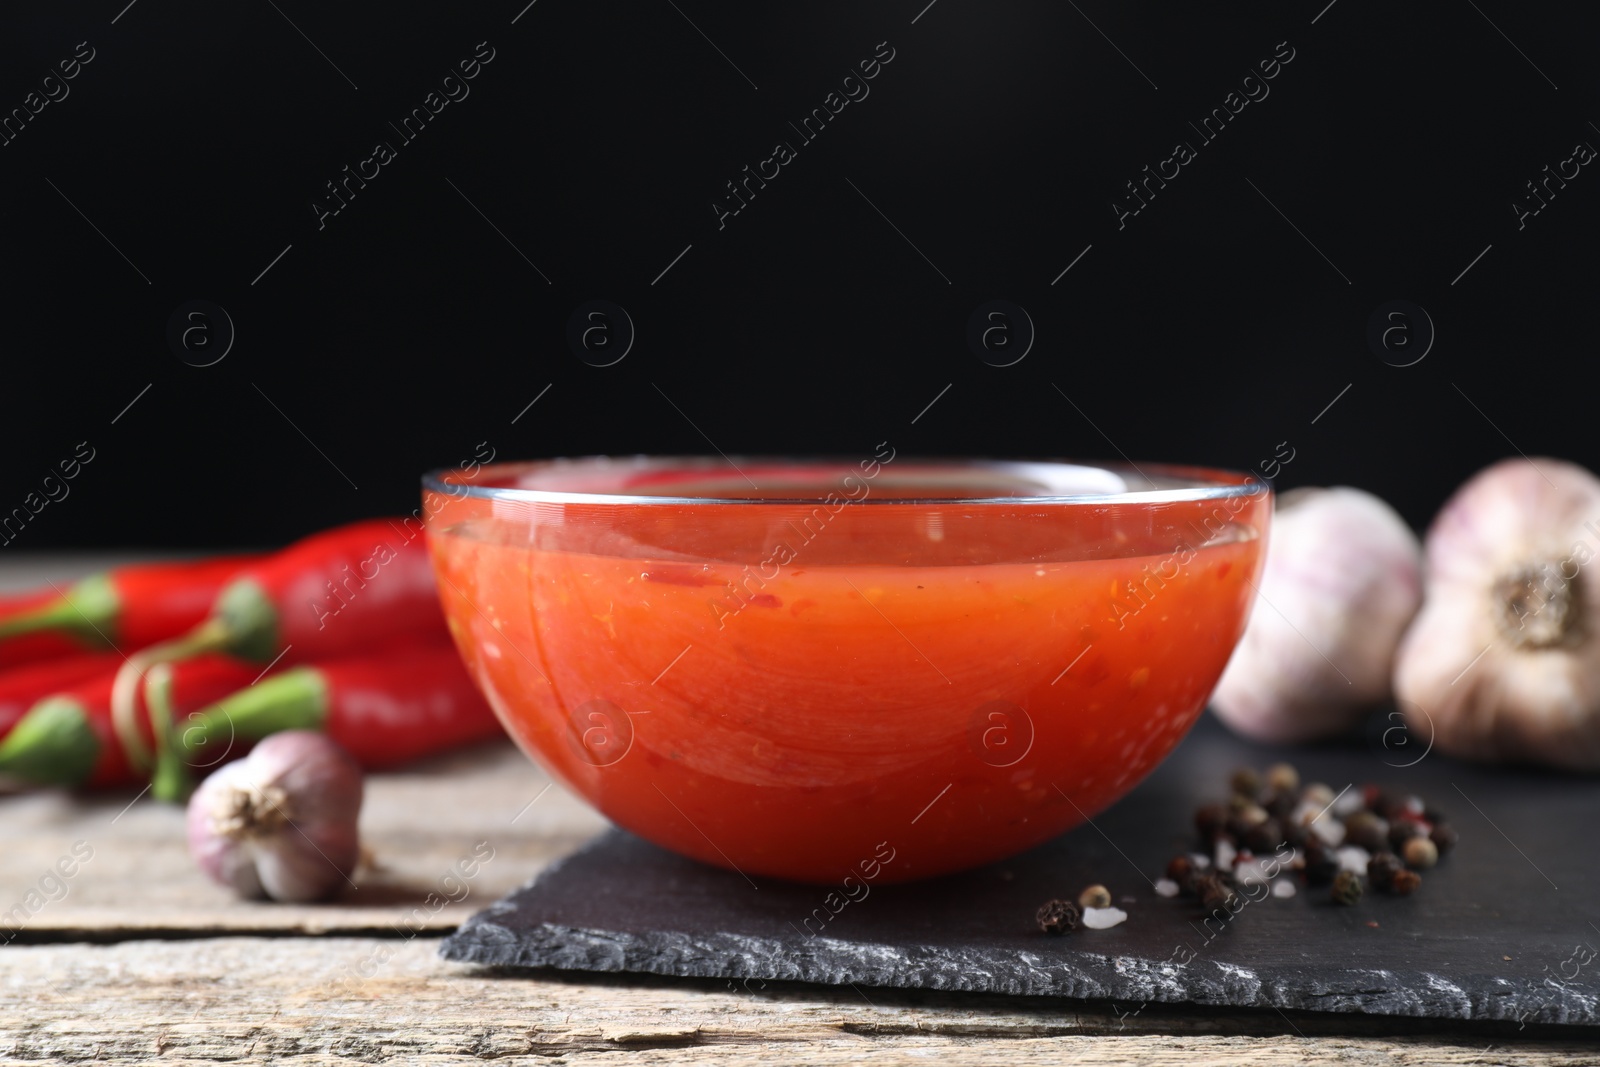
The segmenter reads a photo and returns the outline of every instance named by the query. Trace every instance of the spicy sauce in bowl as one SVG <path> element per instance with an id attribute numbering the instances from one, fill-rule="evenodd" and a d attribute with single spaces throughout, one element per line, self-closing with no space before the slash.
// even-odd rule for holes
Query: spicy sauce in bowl
<path id="1" fill-rule="evenodd" d="M 1244 475 L 1188 468 L 909 460 L 885 450 L 865 462 L 692 459 L 564 460 L 441 472 L 424 479 L 427 529 L 445 613 L 465 661 L 512 736 L 533 759 L 617 824 L 668 849 L 743 873 L 830 884 L 849 876 L 882 884 L 950 872 L 1010 856 L 1089 819 L 1135 785 L 1175 746 L 1200 713 L 1247 622 L 1271 508 L 1270 491 Z"/>

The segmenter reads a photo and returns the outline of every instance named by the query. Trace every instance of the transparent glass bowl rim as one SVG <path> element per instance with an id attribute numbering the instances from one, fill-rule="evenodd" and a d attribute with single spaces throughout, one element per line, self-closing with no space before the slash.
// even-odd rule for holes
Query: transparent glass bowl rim
<path id="1" fill-rule="evenodd" d="M 1081 492 L 986 496 L 867 496 L 851 499 L 851 504 L 918 506 L 1085 504 L 1157 504 L 1225 499 L 1271 492 L 1271 485 L 1250 474 L 1226 469 L 1166 464 L 1146 464 L 1059 460 L 1017 460 L 928 456 L 908 460 L 906 465 L 961 468 L 1007 474 L 1019 479 L 1047 479 L 1048 474 L 1130 472 L 1150 481 L 1149 474 L 1193 485 L 1117 492 Z M 578 491 L 470 484 L 458 467 L 428 471 L 422 478 L 423 489 L 451 497 L 525 503 L 645 506 L 682 505 L 815 505 L 824 503 L 828 488 L 814 496 L 782 497 L 726 497 Z M 858 478 L 870 481 L 875 477 L 860 472 L 857 458 L 834 456 L 610 456 L 605 455 L 482 464 L 475 477 L 535 473 L 542 469 L 574 470 L 588 465 L 598 474 L 672 470 L 740 473 L 741 465 L 809 467 L 848 465 Z"/>

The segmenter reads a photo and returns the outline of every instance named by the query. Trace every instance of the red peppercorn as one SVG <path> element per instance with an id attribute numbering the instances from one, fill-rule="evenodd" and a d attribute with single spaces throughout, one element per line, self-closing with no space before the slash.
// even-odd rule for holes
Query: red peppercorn
<path id="1" fill-rule="evenodd" d="M 1419 887 L 1422 881 L 1420 874 L 1407 868 L 1396 871 L 1389 886 L 1389 891 L 1398 895 L 1409 895 Z"/>
<path id="2" fill-rule="evenodd" d="M 1177 855 L 1170 861 L 1166 869 L 1166 877 L 1175 883 L 1183 893 L 1190 894 L 1194 892 L 1193 880 L 1197 872 L 1192 858 L 1187 855 Z"/>

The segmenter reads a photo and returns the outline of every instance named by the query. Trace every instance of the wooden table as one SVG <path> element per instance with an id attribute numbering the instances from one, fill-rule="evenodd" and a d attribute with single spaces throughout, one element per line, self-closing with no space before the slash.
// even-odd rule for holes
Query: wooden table
<path id="1" fill-rule="evenodd" d="M 465 1062 L 512 1057 L 536 1064 L 609 1059 L 621 1052 L 648 1063 L 1028 1063 L 1289 1064 L 1335 1059 L 1352 1064 L 1593 1064 L 1598 1046 L 1590 1034 L 1455 1026 L 1356 1016 L 1229 1012 L 1037 999 L 657 979 L 648 977 L 510 973 L 440 961 L 437 940 L 470 914 L 601 831 L 605 822 L 505 744 L 450 755 L 404 772 L 370 776 L 361 826 L 373 860 L 339 901 L 314 907 L 241 902 L 204 879 L 187 858 L 181 810 L 129 793 L 80 797 L 57 793 L 0 797 L 0 913 L 22 900 L 78 841 L 93 853 L 0 953 L 0 1064 L 52 1062 Z M 0 589 L 43 574 L 58 582 L 107 561 L 97 559 L 0 566 Z M 459 861 L 494 852 L 469 881 L 450 874 Z"/>

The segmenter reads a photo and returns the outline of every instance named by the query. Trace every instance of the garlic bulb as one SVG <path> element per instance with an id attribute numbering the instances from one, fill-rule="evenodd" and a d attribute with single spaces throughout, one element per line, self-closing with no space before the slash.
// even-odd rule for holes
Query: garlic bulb
<path id="1" fill-rule="evenodd" d="M 1416 537 L 1402 519 L 1379 498 L 1354 488 L 1296 489 L 1278 498 L 1257 601 L 1244 635 L 1213 694 L 1212 707 L 1236 732 L 1266 742 L 1291 743 L 1340 733 L 1360 719 L 1364 709 L 1389 697 L 1395 647 L 1421 602 L 1420 551 Z"/>
<path id="2" fill-rule="evenodd" d="M 1528 759 L 1576 769 L 1600 769 L 1600 592 L 1584 566 L 1600 551 L 1600 480 L 1582 467 L 1552 459 L 1513 459 L 1493 465 L 1468 481 L 1447 503 L 1427 533 L 1426 550 L 1427 600 L 1399 650 L 1394 685 L 1413 736 L 1433 738 L 1440 751 L 1485 760 Z"/>
<path id="3" fill-rule="evenodd" d="M 212 879 L 248 897 L 303 902 L 327 898 L 346 884 L 359 859 L 357 824 L 363 793 L 361 770 L 351 756 L 324 735 L 309 731 L 285 731 L 267 737 L 245 758 L 225 765 L 207 778 L 191 797 L 186 817 L 191 856 Z"/>

